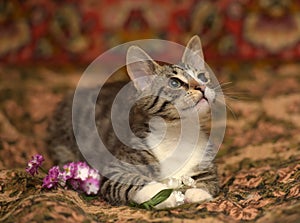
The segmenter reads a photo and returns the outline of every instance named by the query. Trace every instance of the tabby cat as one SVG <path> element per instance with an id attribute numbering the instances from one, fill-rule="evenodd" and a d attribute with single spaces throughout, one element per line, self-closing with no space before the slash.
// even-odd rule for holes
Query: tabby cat
<path id="1" fill-rule="evenodd" d="M 178 205 L 178 193 L 184 197 L 184 201 L 192 203 L 212 199 L 219 191 L 217 174 L 215 164 L 203 165 L 209 153 L 204 152 L 208 141 L 207 136 L 201 126 L 197 134 L 198 138 L 195 146 L 186 139 L 183 149 L 194 146 L 195 150 L 187 161 L 179 165 L 178 161 L 185 151 L 174 151 L 180 137 L 182 121 L 187 118 L 191 112 L 196 111 L 200 120 L 207 118 L 210 113 L 210 104 L 215 102 L 216 93 L 211 84 L 211 78 L 204 65 L 201 43 L 198 36 L 194 36 L 188 43 L 180 64 L 176 65 L 171 64 L 160 64 L 154 60 L 140 48 L 136 46 L 130 47 L 127 52 L 127 61 L 136 58 L 140 59 L 138 62 L 127 64 L 127 71 L 135 87 L 134 94 L 140 96 L 130 111 L 129 123 L 131 131 L 141 140 L 138 145 L 139 149 L 134 149 L 120 141 L 114 132 L 110 114 L 113 101 L 120 89 L 128 83 L 120 82 L 110 83 L 103 86 L 99 95 L 91 89 L 82 89 L 86 101 L 90 97 L 98 97 L 96 104 L 95 120 L 99 136 L 114 157 L 123 162 L 112 162 L 104 158 L 98 162 L 105 162 L 105 167 L 99 171 L 103 176 L 101 183 L 100 195 L 111 204 L 119 205 L 131 202 L 142 203 L 148 200 L 160 191 L 173 186 L 176 190 L 164 201 L 156 206 L 157 209 L 174 207 Z M 64 163 L 83 159 L 74 136 L 77 128 L 86 128 L 88 133 L 89 126 L 85 126 L 85 119 L 90 116 L 83 105 L 79 112 L 81 119 L 77 120 L 76 127 L 72 126 L 72 94 L 60 103 L 49 126 L 48 144 L 50 153 L 56 163 L 60 165 Z M 169 182 L 175 179 L 180 182 L 183 178 L 191 180 L 190 187 L 174 186 Z M 169 174 L 170 168 L 177 165 L 181 168 Z M 152 77 L 146 81 L 139 76 L 145 76 Z M 120 115 L 123 108 L 119 108 Z M 90 144 L 94 143 L 91 137 Z M 164 118 L 164 123 L 159 118 Z M 172 154 L 170 160 L 166 160 Z M 165 132 L 161 131 L 164 126 Z"/>

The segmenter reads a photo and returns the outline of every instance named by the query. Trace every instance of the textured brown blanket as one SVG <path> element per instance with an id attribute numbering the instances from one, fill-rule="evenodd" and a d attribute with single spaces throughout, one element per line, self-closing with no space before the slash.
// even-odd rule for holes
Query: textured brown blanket
<path id="1" fill-rule="evenodd" d="M 27 162 L 31 156 L 37 153 L 43 154 L 46 160 L 45 164 L 47 169 L 53 164 L 47 156 L 43 139 L 45 135 L 47 123 L 56 104 L 67 90 L 74 87 L 81 75 L 82 69 L 69 69 L 59 70 L 40 68 L 29 69 L 0 68 L 0 222 L 233 222 L 237 221 L 276 222 L 300 222 L 300 74 L 300 65 L 293 63 L 274 67 L 255 65 L 241 65 L 237 68 L 226 66 L 217 72 L 219 80 L 224 82 L 233 81 L 232 87 L 226 91 L 236 94 L 240 99 L 236 101 L 228 101 L 237 118 L 228 113 L 227 131 L 225 139 L 216 160 L 219 165 L 219 170 L 221 189 L 220 195 L 212 201 L 206 203 L 182 206 L 172 210 L 162 211 L 149 211 L 122 206 L 118 207 L 111 206 L 99 198 L 84 196 L 72 190 L 46 190 L 41 188 L 41 178 L 29 176 L 24 170 Z"/>

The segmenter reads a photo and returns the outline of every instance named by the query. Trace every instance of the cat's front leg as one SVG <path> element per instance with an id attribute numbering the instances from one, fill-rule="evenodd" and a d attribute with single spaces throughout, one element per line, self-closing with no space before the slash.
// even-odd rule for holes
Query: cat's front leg
<path id="1" fill-rule="evenodd" d="M 139 204 L 140 204 L 149 200 L 154 196 L 161 191 L 165 189 L 168 189 L 167 185 L 153 181 L 153 182 L 150 183 L 146 185 L 140 190 L 137 192 L 133 198 L 133 201 Z M 155 209 L 159 209 L 172 208 L 177 206 L 181 204 L 183 204 L 184 196 L 180 191 L 175 191 L 171 193 L 171 194 L 166 200 L 159 204 L 155 206 Z"/>

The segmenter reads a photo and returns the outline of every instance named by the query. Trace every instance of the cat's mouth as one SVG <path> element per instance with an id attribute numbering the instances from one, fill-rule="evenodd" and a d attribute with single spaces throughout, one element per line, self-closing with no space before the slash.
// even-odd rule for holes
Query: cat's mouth
<path id="1" fill-rule="evenodd" d="M 198 103 L 202 100 L 204 100 L 208 102 L 209 102 L 207 97 L 206 97 L 204 93 L 201 99 L 200 97 L 200 100 L 196 103 Z"/>
<path id="2" fill-rule="evenodd" d="M 209 101 L 207 97 L 206 96 L 206 92 L 204 91 L 202 91 L 202 94 L 200 98 L 196 103 L 195 106 L 199 104 L 200 103 L 206 102 L 209 103 Z"/>
<path id="3" fill-rule="evenodd" d="M 199 109 L 204 105 L 208 105 L 209 101 L 207 97 L 206 98 L 204 94 L 200 99 L 196 101 L 191 105 L 188 107 L 182 110 L 187 110 L 196 108 L 197 110 Z"/>
<path id="4" fill-rule="evenodd" d="M 206 104 L 210 103 L 209 102 L 207 98 L 203 95 L 202 98 L 201 98 L 195 103 L 194 107 L 199 106 L 205 103 Z"/>

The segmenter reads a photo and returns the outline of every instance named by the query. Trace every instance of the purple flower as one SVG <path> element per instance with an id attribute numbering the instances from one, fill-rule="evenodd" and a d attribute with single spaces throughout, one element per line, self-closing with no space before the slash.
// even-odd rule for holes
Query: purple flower
<path id="1" fill-rule="evenodd" d="M 78 179 L 83 181 L 87 179 L 89 175 L 89 173 L 90 167 L 84 162 L 77 162 L 79 163 L 75 163 L 77 164 L 77 168 L 74 175 L 74 179 Z"/>
<path id="2" fill-rule="evenodd" d="M 44 160 L 43 156 L 38 154 L 35 155 L 31 157 L 33 158 L 28 162 L 26 169 L 26 173 L 27 171 L 30 175 L 35 176 L 33 175 L 38 174 L 38 169 L 42 164 Z"/>
<path id="3" fill-rule="evenodd" d="M 57 186 L 59 182 L 60 178 L 59 180 L 60 173 L 61 174 L 58 166 L 53 166 L 55 167 L 52 167 L 49 171 L 47 176 L 43 179 L 43 183 L 42 187 L 47 188 L 49 189 Z"/>
<path id="4" fill-rule="evenodd" d="M 81 187 L 84 192 L 89 195 L 92 194 L 97 194 L 99 190 L 100 186 L 100 184 L 99 180 L 93 178 L 90 178 L 86 179 L 86 180 L 82 182 Z"/>
<path id="5" fill-rule="evenodd" d="M 92 178 L 97 180 L 100 181 L 100 175 L 98 171 L 99 170 L 92 169 L 92 167 L 89 171 L 89 173 L 88 178 Z"/>
<path id="6" fill-rule="evenodd" d="M 75 190 L 84 192 L 89 195 L 92 194 L 97 194 L 99 190 L 100 186 L 100 175 L 98 171 L 89 167 L 85 162 L 72 162 L 63 166 L 63 171 L 61 172 L 58 166 L 55 166 L 50 169 L 47 176 L 43 180 L 43 187 L 48 189 L 53 188 L 60 186 L 67 188 L 66 185 L 70 187 Z"/>
<path id="7" fill-rule="evenodd" d="M 71 176 L 68 180 L 69 185 L 75 190 L 80 190 L 84 192 L 89 195 L 92 194 L 97 194 L 99 190 L 100 184 L 100 175 L 98 171 L 89 167 L 85 162 L 79 162 L 71 164 L 74 165 L 71 169 L 75 170 L 72 178 Z M 65 167 L 67 168 L 65 170 L 70 168 Z"/>
<path id="8" fill-rule="evenodd" d="M 79 190 L 81 186 L 82 182 L 81 180 L 73 179 L 69 179 L 68 182 L 74 190 Z"/>
<path id="9" fill-rule="evenodd" d="M 81 187 L 82 190 L 89 195 L 92 194 L 97 194 L 99 190 L 100 186 L 100 176 L 98 171 L 94 169 L 90 168 L 88 174 L 87 179 L 82 182 Z"/>
<path id="10" fill-rule="evenodd" d="M 76 173 L 78 168 L 76 163 L 72 162 L 70 163 L 69 163 L 63 166 L 64 171 L 63 173 L 66 180 L 73 178 L 74 178 L 74 177 Z"/>
<path id="11" fill-rule="evenodd" d="M 67 180 L 65 175 L 64 172 L 60 172 L 57 178 L 58 178 L 58 184 L 63 187 L 67 186 L 66 185 Z"/>

